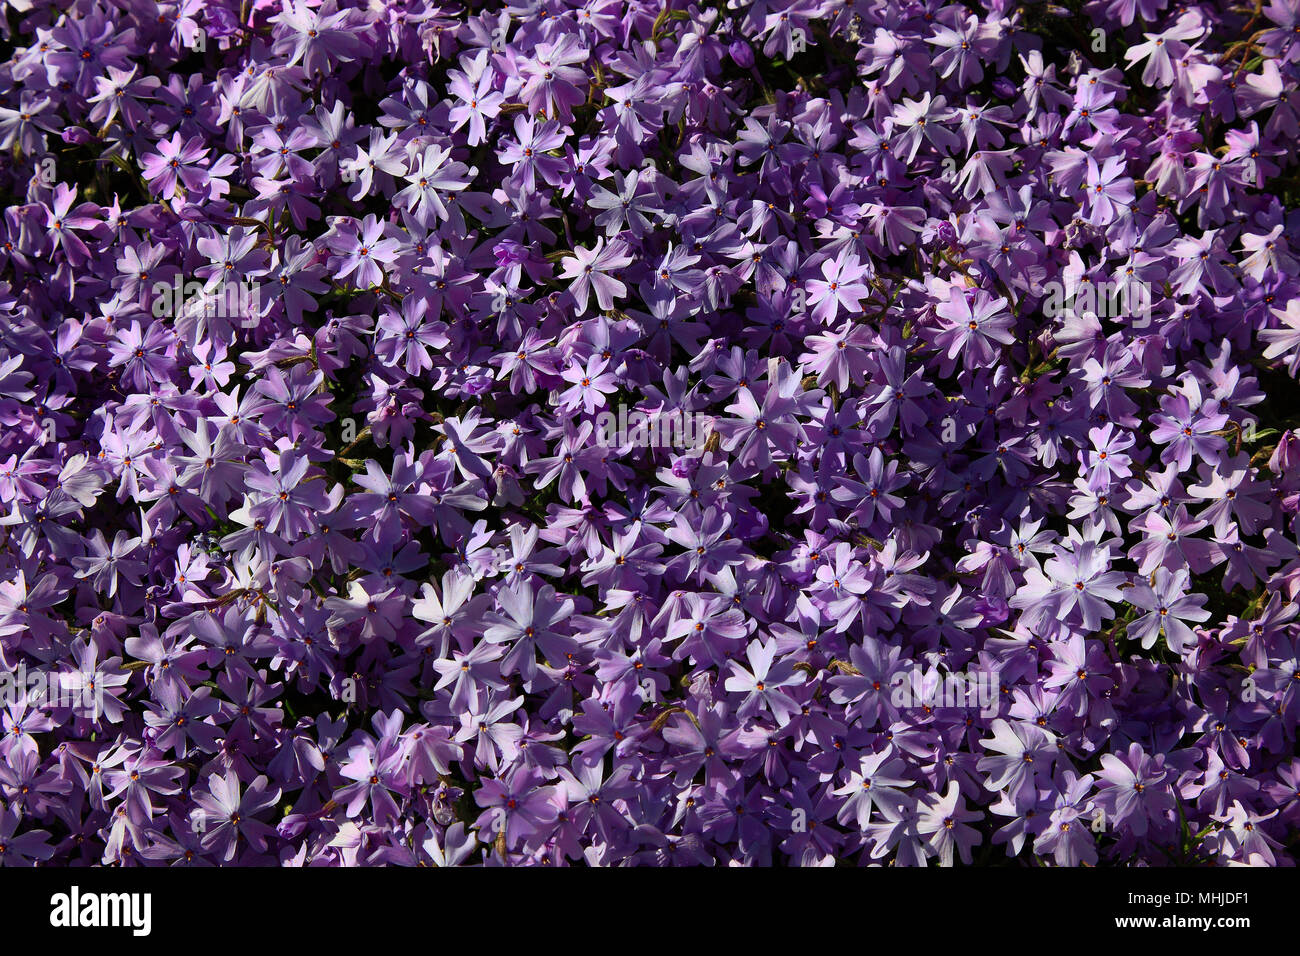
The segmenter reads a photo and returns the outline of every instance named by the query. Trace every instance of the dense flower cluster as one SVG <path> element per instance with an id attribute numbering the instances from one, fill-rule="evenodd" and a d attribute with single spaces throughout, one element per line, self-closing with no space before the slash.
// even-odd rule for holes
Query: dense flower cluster
<path id="1" fill-rule="evenodd" d="M 1068 5 L 930 0 L 534 0 L 488 5 L 427 0 L 5 0 L 0 129 L 0 864 L 753 865 L 1294 863 L 1300 819 L 1300 551 L 1300 283 L 1297 272 L 1300 4 L 1093 0 Z"/>

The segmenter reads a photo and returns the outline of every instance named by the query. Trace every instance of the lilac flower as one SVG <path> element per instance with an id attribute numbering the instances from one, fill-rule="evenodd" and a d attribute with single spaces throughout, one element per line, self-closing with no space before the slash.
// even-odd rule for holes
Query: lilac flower
<path id="1" fill-rule="evenodd" d="M 501 161 L 515 167 L 513 172 L 524 188 L 531 192 L 536 189 L 536 178 L 539 173 L 546 182 L 554 184 L 562 165 L 558 158 L 548 155 L 549 151 L 563 144 L 565 138 L 559 131 L 558 124 L 551 122 L 536 123 L 531 117 L 516 113 L 513 127 L 514 141 L 507 141 L 500 154 Z"/>
<path id="2" fill-rule="evenodd" d="M 742 389 L 737 395 L 737 400 L 725 410 L 736 417 L 719 420 L 715 427 L 727 442 L 726 449 L 736 454 L 739 461 L 764 469 L 771 461 L 773 450 L 788 453 L 793 450 L 801 428 L 793 418 L 795 402 L 771 385 L 763 394 L 762 403 L 758 402 L 749 389 Z"/>
<path id="3" fill-rule="evenodd" d="M 1047 661 L 1048 676 L 1043 687 L 1055 693 L 1058 706 L 1065 708 L 1073 706 L 1076 716 L 1083 716 L 1093 705 L 1094 701 L 1110 691 L 1114 685 L 1107 659 L 1098 641 L 1090 641 L 1076 634 L 1067 641 L 1053 645 L 1054 660 Z"/>
<path id="4" fill-rule="evenodd" d="M 953 287 L 948 302 L 935 307 L 936 314 L 945 322 L 934 336 L 934 344 L 944 350 L 944 374 L 950 374 L 954 361 L 961 354 L 965 369 L 989 366 L 997 355 L 996 343 L 1007 345 L 1015 340 L 1011 332 L 1012 322 L 1005 312 L 1006 300 L 1002 298 L 991 298 L 981 290 L 971 296 Z"/>
<path id="5" fill-rule="evenodd" d="M 981 818 L 980 812 L 965 808 L 957 782 L 953 781 L 941 797 L 936 794 L 927 800 L 920 812 L 917 827 L 918 832 L 926 839 L 927 847 L 938 859 L 941 866 L 952 866 L 954 850 L 964 863 L 971 863 L 971 848 L 981 842 L 980 833 L 965 824 Z"/>
<path id="6" fill-rule="evenodd" d="M 1101 757 L 1102 769 L 1098 775 L 1099 789 L 1094 802 L 1106 812 L 1108 825 L 1130 827 L 1136 836 L 1143 836 L 1152 825 L 1163 830 L 1167 814 L 1173 814 L 1175 803 L 1168 785 L 1169 771 L 1163 767 L 1163 758 L 1159 755 L 1152 757 L 1146 754 L 1140 744 L 1133 742 L 1122 755 L 1107 753 Z"/>
<path id="7" fill-rule="evenodd" d="M 520 766 L 513 770 L 507 777 L 486 781 L 475 797 L 477 803 L 486 809 L 476 822 L 481 839 L 496 839 L 495 834 L 501 834 L 507 850 L 517 847 L 522 839 L 543 831 L 556 821 L 558 813 L 550 798 L 553 788 L 539 785 L 540 779 L 532 769 Z"/>
<path id="8" fill-rule="evenodd" d="M 1169 647 L 1177 654 L 1182 655 L 1195 644 L 1195 633 L 1184 621 L 1204 621 L 1209 619 L 1211 613 L 1203 607 L 1206 599 L 1204 595 L 1187 595 L 1189 575 L 1186 570 L 1170 571 L 1163 566 L 1155 571 L 1152 582 L 1141 580 L 1126 596 L 1129 602 L 1148 612 L 1127 626 L 1128 637 L 1142 642 L 1143 647 L 1150 648 L 1159 636 L 1164 636 Z"/>
<path id="9" fill-rule="evenodd" d="M 1282 844 L 1268 833 L 1262 824 L 1275 817 L 1276 811 L 1264 814 L 1251 812 L 1239 801 L 1235 801 L 1230 811 L 1218 817 L 1225 826 L 1222 834 L 1219 852 L 1237 863 L 1254 866 L 1271 866 L 1277 863 L 1275 849 L 1281 849 Z"/>
<path id="10" fill-rule="evenodd" d="M 22 819 L 22 812 L 17 807 L 6 807 L 0 816 L 0 866 L 16 866 L 33 865 L 28 861 L 46 861 L 54 856 L 55 848 L 47 844 L 50 837 L 49 831 L 36 829 L 15 833 Z"/>
<path id="11" fill-rule="evenodd" d="M 1057 743 L 1044 731 L 1032 724 L 1021 721 L 1012 724 L 998 717 L 990 726 L 994 737 L 982 742 L 985 749 L 994 752 L 980 759 L 977 769 L 990 772 L 984 785 L 991 791 L 1005 790 L 1017 808 L 1025 809 L 1035 801 L 1037 793 L 1036 782 L 1039 774 L 1050 775 Z"/>
<path id="12" fill-rule="evenodd" d="M 344 778 L 353 782 L 342 787 L 335 798 L 346 808 L 348 817 L 356 818 L 367 805 L 373 818 L 380 826 L 394 819 L 400 814 L 397 798 L 404 796 L 407 789 L 405 777 L 408 752 L 394 737 L 385 734 L 380 740 L 366 739 L 349 749 L 346 762 L 340 765 L 339 772 Z M 400 713 L 396 720 L 400 725 Z"/>
<path id="13" fill-rule="evenodd" d="M 1052 810 L 1049 824 L 1033 843 L 1034 852 L 1044 855 L 1051 853 L 1059 866 L 1095 865 L 1098 858 L 1095 839 L 1091 831 L 1091 822 L 1086 815 L 1088 794 L 1092 791 L 1093 779 L 1088 773 L 1080 777 L 1068 772 L 1062 776 Z"/>
<path id="14" fill-rule="evenodd" d="M 147 568 L 144 562 L 127 557 L 136 552 L 141 540 L 137 537 L 128 538 L 126 532 L 118 531 L 111 546 L 107 543 L 102 533 L 96 529 L 90 545 L 91 554 L 84 558 L 72 558 L 72 564 L 79 569 L 77 577 L 90 579 L 95 589 L 111 599 L 118 590 L 120 576 L 126 584 L 138 587 Z"/>
<path id="15" fill-rule="evenodd" d="M 850 770 L 846 785 L 833 791 L 836 795 L 847 797 L 837 814 L 837 820 L 844 825 L 853 821 L 861 832 L 867 830 L 873 808 L 887 803 L 896 806 L 905 802 L 902 791 L 914 783 L 904 775 L 907 764 L 888 749 L 879 753 L 863 755 L 856 770 Z"/>
<path id="16" fill-rule="evenodd" d="M 1115 481 L 1129 477 L 1132 473 L 1130 466 L 1132 458 L 1122 452 L 1136 444 L 1133 436 L 1123 432 L 1117 432 L 1113 424 L 1109 423 L 1103 427 L 1090 430 L 1089 435 L 1093 448 L 1088 454 L 1088 484 L 1090 488 L 1101 491 L 1110 487 Z"/>
<path id="17" fill-rule="evenodd" d="M 725 680 L 724 687 L 727 691 L 746 694 L 737 710 L 737 716 L 744 719 L 762 710 L 769 711 L 779 726 L 784 726 L 798 709 L 796 702 L 781 688 L 803 683 L 804 678 L 793 669 L 792 663 L 783 662 L 774 668 L 773 664 L 776 654 L 776 643 L 772 639 L 764 644 L 754 639 L 745 650 L 749 668 L 731 661 L 732 675 Z"/>
<path id="18" fill-rule="evenodd" d="M 473 852 L 475 845 L 474 837 L 469 833 L 464 823 L 458 822 L 448 827 L 440 842 L 432 828 L 429 836 L 422 845 L 422 849 L 433 861 L 434 865 L 441 867 L 457 866 L 464 862 Z"/>
<path id="19" fill-rule="evenodd" d="M 1194 537 L 1195 533 L 1205 527 L 1205 521 L 1190 518 L 1184 506 L 1179 505 L 1168 518 L 1155 509 L 1133 523 L 1134 530 L 1144 530 L 1148 536 L 1131 550 L 1132 559 L 1139 562 L 1138 572 L 1148 576 L 1161 567 L 1177 570 L 1186 567 L 1197 573 L 1202 573 L 1215 563 L 1212 559 L 1212 549 L 1208 542 Z"/>
<path id="20" fill-rule="evenodd" d="M 1262 6 L 1097 0 L 1082 13 L 1126 32 L 1123 55 L 1065 48 L 1041 28 L 1057 14 L 996 4 L 716 4 L 690 12 L 605 0 L 543 8 L 419 4 L 53 4 L 24 0 L 7 13 L 0 116 L 6 203 L 0 236 L 0 865 L 909 866 L 1004 857 L 1015 865 L 1294 864 L 1300 695 L 1300 444 L 1287 386 L 1300 368 L 1293 143 L 1300 141 L 1300 15 L 1291 1 Z M 622 396 L 636 420 L 608 429 Z"/>
<path id="21" fill-rule="evenodd" d="M 1011 601 L 1013 607 L 1031 608 L 1035 619 L 1040 621 L 1053 614 L 1065 615 L 1078 608 L 1085 630 L 1095 630 L 1103 619 L 1113 617 L 1115 612 L 1110 603 L 1123 599 L 1118 585 L 1125 579 L 1122 572 L 1110 570 L 1111 557 L 1109 547 L 1099 547 L 1092 542 L 1083 542 L 1075 552 L 1057 546 L 1054 557 L 1045 563 L 1043 571 L 1030 567 L 1027 573 L 1028 587 L 1020 590 Z"/>
<path id="22" fill-rule="evenodd" d="M 1300 304 L 1293 300 L 1287 306 L 1286 311 L 1273 310 L 1273 314 L 1281 321 L 1284 327 L 1280 329 L 1262 329 L 1259 336 L 1270 343 L 1262 355 L 1267 359 L 1273 359 L 1287 355 L 1287 366 L 1294 378 L 1300 368 L 1300 312 Z"/>
<path id="23" fill-rule="evenodd" d="M 615 392 L 616 378 L 612 373 L 606 371 L 609 362 L 598 356 L 594 355 L 587 360 L 585 368 L 581 365 L 572 365 L 561 372 L 561 377 L 571 385 L 561 393 L 559 400 L 566 407 L 575 409 L 580 407 L 589 415 L 595 414 L 596 409 L 606 406 L 605 395 Z"/>
<path id="24" fill-rule="evenodd" d="M 277 803 L 280 797 L 280 789 L 269 787 L 266 776 L 257 776 L 245 790 L 238 777 L 229 771 L 225 775 L 214 773 L 208 776 L 207 791 L 199 791 L 194 796 L 194 802 L 203 815 L 205 833 L 202 843 L 204 850 L 215 852 L 220 859 L 228 863 L 235 859 L 242 838 L 254 851 L 261 852 L 266 848 L 268 837 L 274 832 L 270 826 L 256 819 L 256 815 Z"/>
<path id="25" fill-rule="evenodd" d="M 133 321 L 129 328 L 121 329 L 116 340 L 108 346 L 112 355 L 108 364 L 113 367 L 121 367 L 123 381 L 140 389 L 147 389 L 159 382 L 167 380 L 175 364 L 171 351 L 171 335 L 164 325 L 155 323 L 143 331 L 138 321 Z"/>
<path id="26" fill-rule="evenodd" d="M 209 181 L 210 171 L 205 161 L 209 151 L 203 147 L 201 137 L 186 138 L 176 131 L 169 140 L 158 142 L 157 153 L 145 157 L 143 165 L 143 176 L 164 200 L 174 199 L 179 186 L 188 191 L 200 191 Z"/>
<path id="27" fill-rule="evenodd" d="M 1090 209 L 1088 221 L 1094 225 L 1101 226 L 1109 225 L 1123 214 L 1132 202 L 1135 196 L 1133 182 L 1124 175 L 1125 165 L 1122 157 L 1114 156 L 1109 158 L 1099 167 L 1097 161 L 1090 156 L 1085 191 Z"/>
<path id="28" fill-rule="evenodd" d="M 627 245 L 620 240 L 611 241 L 607 246 L 603 238 L 597 241 L 591 253 L 578 248 L 573 256 L 564 258 L 561 263 L 563 270 L 561 278 L 574 280 L 569 290 L 576 302 L 579 314 L 586 312 L 589 294 L 594 293 L 600 310 L 613 309 L 613 300 L 626 294 L 626 285 L 610 274 L 633 262 L 625 253 Z"/>
<path id="29" fill-rule="evenodd" d="M 488 617 L 492 624 L 484 633 L 484 639 L 493 644 L 511 644 L 502 663 L 502 674 L 518 672 L 525 681 L 532 681 L 537 673 L 537 650 L 553 665 L 574 647 L 571 639 L 553 628 L 573 614 L 572 600 L 559 599 L 551 585 L 544 585 L 535 592 L 530 582 L 525 582 L 519 589 L 503 588 L 497 594 L 497 601 L 505 614 Z"/>
<path id="30" fill-rule="evenodd" d="M 838 502 L 853 503 L 852 515 L 863 528 L 870 528 L 878 516 L 883 521 L 890 521 L 893 510 L 902 507 L 904 499 L 892 493 L 903 486 L 907 479 L 897 476 L 897 463 L 892 461 L 886 465 L 880 448 L 872 449 L 869 459 L 860 454 L 854 456 L 853 464 L 855 473 L 861 478 L 857 481 L 846 478 L 837 478 L 839 486 L 831 494 L 832 499 Z"/>
<path id="31" fill-rule="evenodd" d="M 944 153 L 959 143 L 957 136 L 943 125 L 951 116 L 951 111 L 946 109 L 947 101 L 944 96 L 932 97 L 932 93 L 926 92 L 920 100 L 902 99 L 893 111 L 894 129 L 899 133 L 895 146 L 896 154 L 901 161 L 910 163 L 916 156 L 923 142 L 928 142 Z"/>
<path id="32" fill-rule="evenodd" d="M 812 317 L 819 322 L 827 322 L 834 319 L 841 307 L 851 313 L 859 310 L 861 300 L 869 293 L 868 287 L 860 281 L 863 271 L 857 256 L 850 253 L 843 253 L 835 259 L 828 259 L 820 266 L 824 280 L 810 280 L 807 285 L 809 294 L 808 304 L 813 307 Z"/>
<path id="33" fill-rule="evenodd" d="M 412 211 L 422 225 L 429 225 L 436 220 L 447 220 L 449 213 L 440 192 L 453 192 L 466 189 L 475 172 L 459 162 L 447 162 L 450 150 L 430 145 L 419 158 L 416 164 L 407 175 L 408 186 L 394 196 L 395 202 Z"/>
<path id="34" fill-rule="evenodd" d="M 274 21 L 277 25 L 274 52 L 288 56 L 285 66 L 292 66 L 301 60 L 307 73 L 322 73 L 335 63 L 350 62 L 361 53 L 365 40 L 354 28 L 354 16 L 351 10 L 342 10 L 323 16 L 311 9 L 294 7 L 280 11 Z"/>
<path id="35" fill-rule="evenodd" d="M 335 279 L 344 279 L 354 275 L 356 284 L 362 287 L 380 286 L 384 279 L 383 265 L 393 262 L 397 257 L 400 241 L 391 235 L 390 227 L 369 215 L 359 223 L 352 221 L 343 223 L 338 234 L 332 238 L 330 245 L 337 261 L 331 260 L 331 267 L 335 269 Z"/>
<path id="36" fill-rule="evenodd" d="M 1186 392 L 1178 391 L 1161 399 L 1162 412 L 1151 419 L 1157 426 L 1151 433 L 1152 440 L 1166 446 L 1160 457 L 1163 462 L 1176 461 L 1180 471 L 1186 471 L 1190 466 L 1193 454 L 1209 464 L 1216 465 L 1227 444 L 1225 439 L 1213 433 L 1227 423 L 1227 416 L 1219 412 L 1219 403 L 1214 400 L 1202 401 L 1200 388 L 1193 379 Z"/>
<path id="37" fill-rule="evenodd" d="M 452 71 L 448 91 L 459 99 L 448 114 L 454 131 L 469 123 L 467 138 L 468 145 L 474 146 L 486 140 L 486 122 L 498 115 L 505 98 L 500 92 L 494 89 L 494 73 L 487 69 L 487 51 L 481 51 L 471 59 L 468 55 L 462 60 L 465 71 Z"/>
<path id="38" fill-rule="evenodd" d="M 891 853 L 896 866 L 924 866 L 927 857 L 926 846 L 927 840 L 919 830 L 920 818 L 917 802 L 911 800 L 881 804 L 881 819 L 869 825 L 869 837 L 873 845 L 871 855 L 873 859 L 880 859 Z M 945 828 L 946 815 L 941 819 L 934 813 L 927 820 L 936 828 L 929 833 L 932 837 Z M 935 842 L 940 846 L 947 845 L 943 837 Z M 971 829 L 963 825 L 963 830 Z"/>

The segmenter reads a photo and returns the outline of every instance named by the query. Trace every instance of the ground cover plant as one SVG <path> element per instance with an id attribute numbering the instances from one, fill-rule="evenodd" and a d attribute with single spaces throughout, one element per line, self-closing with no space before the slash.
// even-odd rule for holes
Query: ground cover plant
<path id="1" fill-rule="evenodd" d="M 575 2 L 5 0 L 0 70 L 0 865 L 1279 865 L 1294 864 L 1300 820 L 1300 549 L 1300 303 L 1296 250 L 1300 3 L 1069 2 Z"/>

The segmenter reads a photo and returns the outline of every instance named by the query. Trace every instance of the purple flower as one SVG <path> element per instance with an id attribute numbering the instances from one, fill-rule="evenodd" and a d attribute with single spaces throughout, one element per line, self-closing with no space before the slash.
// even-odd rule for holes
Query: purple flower
<path id="1" fill-rule="evenodd" d="M 11 3 L 0 92 L 0 174 L 10 194 L 0 229 L 0 863 L 60 865 L 912 866 L 1004 858 L 1016 865 L 1294 864 L 1300 703 L 1300 445 L 1287 386 L 1300 368 L 1293 144 L 1300 139 L 1300 16 L 1290 3 L 1168 7 L 1164 0 L 1096 0 L 1085 13 L 1127 31 L 1123 57 L 1060 48 L 1034 10 L 1010 23 L 1008 4 L 717 4 L 689 12 L 601 0 L 528 14 L 500 5 L 194 3 L 166 8 Z"/>
<path id="2" fill-rule="evenodd" d="M 586 313 L 589 294 L 594 293 L 600 310 L 613 309 L 613 300 L 626 294 L 626 285 L 610 274 L 632 263 L 631 256 L 625 255 L 626 244 L 619 240 L 611 241 L 607 246 L 603 238 L 597 240 L 592 252 L 577 248 L 574 255 L 563 259 L 561 278 L 574 280 L 568 289 L 576 301 L 579 314 Z"/>
<path id="3" fill-rule="evenodd" d="M 330 242 L 330 248 L 335 254 L 330 263 L 335 279 L 344 279 L 353 276 L 356 284 L 364 288 L 380 285 L 384 280 L 384 272 L 381 267 L 396 260 L 400 244 L 397 238 L 391 235 L 391 228 L 388 224 L 377 221 L 374 216 L 368 216 L 359 223 L 354 220 L 344 222 Z"/>
<path id="4" fill-rule="evenodd" d="M 275 833 L 271 827 L 256 819 L 256 815 L 275 805 L 280 799 L 280 789 L 269 787 L 266 776 L 257 776 L 245 790 L 236 775 L 228 771 L 224 774 L 209 774 L 206 791 L 197 791 L 192 798 L 201 815 L 197 819 L 201 821 L 203 836 L 202 843 L 204 850 L 214 852 L 218 858 L 228 863 L 234 860 L 243 839 L 256 853 L 265 850 L 268 837 Z"/>
<path id="5" fill-rule="evenodd" d="M 1127 596 L 1128 602 L 1148 612 L 1128 625 L 1127 633 L 1130 638 L 1141 641 L 1144 648 L 1151 648 L 1158 636 L 1163 636 L 1171 649 L 1180 656 L 1195 645 L 1195 633 L 1184 621 L 1204 621 L 1209 619 L 1211 613 L 1203 607 L 1206 600 L 1205 595 L 1188 595 L 1186 591 L 1190 576 L 1184 569 L 1173 572 L 1161 566 L 1155 571 L 1151 582 L 1142 579 Z"/>
<path id="6" fill-rule="evenodd" d="M 0 866 L 18 866 L 33 865 L 28 861 L 43 861 L 51 859 L 55 852 L 55 848 L 48 845 L 50 834 L 47 830 L 27 830 L 21 834 L 16 832 L 23 815 L 17 807 L 6 807 L 0 814 Z"/>
<path id="7" fill-rule="evenodd" d="M 952 866 L 955 851 L 963 863 L 971 863 L 971 848 L 981 842 L 982 838 L 979 832 L 965 824 L 982 818 L 980 812 L 965 808 L 958 784 L 954 780 L 942 796 L 934 795 L 927 799 L 920 811 L 917 823 L 917 832 L 925 839 L 927 848 L 938 859 L 941 866 Z"/>
<path id="8" fill-rule="evenodd" d="M 1166 814 L 1174 813 L 1175 803 L 1168 784 L 1169 771 L 1164 769 L 1162 755 L 1150 756 L 1135 741 L 1120 756 L 1109 752 L 1101 757 L 1102 769 L 1098 775 L 1099 788 L 1095 800 L 1096 805 L 1106 812 L 1108 825 L 1128 828 L 1137 836 L 1144 836 L 1149 828 L 1163 829 L 1168 821 Z"/>
<path id="9" fill-rule="evenodd" d="M 943 320 L 942 326 L 934 335 L 934 344 L 945 351 L 944 374 L 950 374 L 955 359 L 960 355 L 965 369 L 990 366 L 997 355 L 997 344 L 1006 345 L 1014 341 L 1011 318 L 1005 313 L 1006 299 L 992 298 L 979 289 L 972 296 L 954 287 L 950 292 L 948 301 L 935 307 L 936 315 Z"/>
<path id="10" fill-rule="evenodd" d="M 776 654 L 776 644 L 773 639 L 764 644 L 754 639 L 747 647 L 746 654 L 749 664 L 748 669 L 735 661 L 731 661 L 732 675 L 723 682 L 726 691 L 745 694 L 737 710 L 737 716 L 744 720 L 762 710 L 769 711 L 779 726 L 784 726 L 798 709 L 796 702 L 781 688 L 804 683 L 804 677 L 794 670 L 791 662 L 782 662 L 774 668 L 773 664 Z"/>

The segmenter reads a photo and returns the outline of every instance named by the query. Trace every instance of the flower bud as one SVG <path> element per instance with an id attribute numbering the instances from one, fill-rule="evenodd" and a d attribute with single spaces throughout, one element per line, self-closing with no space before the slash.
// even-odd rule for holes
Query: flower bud
<path id="1" fill-rule="evenodd" d="M 741 39 L 737 39 L 731 43 L 728 49 L 729 55 L 736 64 L 742 68 L 747 69 L 753 66 L 755 62 L 755 57 L 752 49 L 748 43 Z"/>
<path id="2" fill-rule="evenodd" d="M 1269 461 L 1269 469 L 1278 475 L 1295 474 L 1300 467 L 1300 440 L 1292 430 L 1288 429 L 1280 438 Z"/>
<path id="3" fill-rule="evenodd" d="M 992 84 L 993 91 L 995 95 L 1002 99 L 1012 99 L 1016 94 L 1017 87 L 1014 83 L 1005 77 L 998 77 Z"/>

